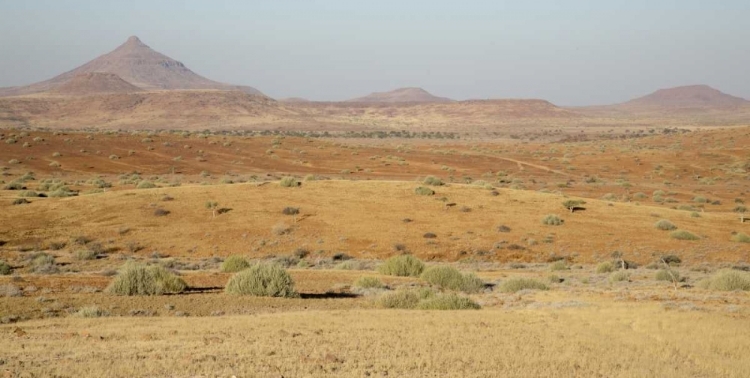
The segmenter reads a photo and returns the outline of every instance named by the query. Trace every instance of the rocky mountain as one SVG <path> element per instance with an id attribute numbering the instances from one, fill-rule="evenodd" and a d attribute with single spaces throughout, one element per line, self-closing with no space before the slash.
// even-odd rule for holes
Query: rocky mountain
<path id="1" fill-rule="evenodd" d="M 376 92 L 366 96 L 347 100 L 347 102 L 370 103 L 440 103 L 451 102 L 452 100 L 447 98 L 439 97 L 433 95 L 421 88 L 401 88 L 387 92 Z"/>

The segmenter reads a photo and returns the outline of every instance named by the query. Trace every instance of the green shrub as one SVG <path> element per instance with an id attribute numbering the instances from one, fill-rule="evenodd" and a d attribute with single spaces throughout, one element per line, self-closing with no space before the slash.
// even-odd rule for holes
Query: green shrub
<path id="1" fill-rule="evenodd" d="M 291 277 L 283 267 L 274 263 L 259 263 L 249 268 L 237 273 L 232 276 L 226 286 L 225 291 L 230 294 L 275 297 L 297 297 L 298 295 L 294 288 L 294 283 Z"/>
<path id="2" fill-rule="evenodd" d="M 462 291 L 468 293 L 475 293 L 481 291 L 484 287 L 484 282 L 472 273 L 463 274 L 453 267 L 444 265 L 438 265 L 427 268 L 421 275 L 420 278 L 425 281 L 442 289 L 446 289 L 458 291 Z"/>
<path id="3" fill-rule="evenodd" d="M 355 287 L 366 289 L 371 289 L 376 288 L 374 289 L 384 288 L 385 286 L 379 278 L 370 276 L 362 276 L 355 281 L 353 285 Z"/>
<path id="4" fill-rule="evenodd" d="M 26 191 L 22 191 L 17 195 L 20 197 L 27 197 L 31 198 L 35 197 L 39 197 L 39 195 L 37 192 L 30 190 L 24 190 Z"/>
<path id="5" fill-rule="evenodd" d="M 603 262 L 598 265 L 596 269 L 596 272 L 600 274 L 613 272 L 615 269 L 614 263 L 610 262 Z"/>
<path id="6" fill-rule="evenodd" d="M 700 203 L 705 203 L 709 202 L 707 198 L 701 196 L 697 196 L 693 198 L 693 202 Z"/>
<path id="7" fill-rule="evenodd" d="M 139 189 L 147 189 L 156 188 L 156 185 L 153 183 L 149 181 L 145 180 L 142 181 L 137 184 L 136 188 Z"/>
<path id="8" fill-rule="evenodd" d="M 678 229 L 677 228 L 673 223 L 668 220 L 664 219 L 662 219 L 655 223 L 655 227 L 660 230 L 666 231 L 670 231 Z"/>
<path id="9" fill-rule="evenodd" d="M 697 236 L 688 231 L 684 230 L 677 230 L 672 232 L 671 231 L 670 235 L 673 239 L 684 240 L 698 240 L 701 238 Z"/>
<path id="10" fill-rule="evenodd" d="M 549 288 L 547 285 L 535 279 L 527 278 L 513 278 L 503 281 L 499 286 L 499 291 L 506 293 L 514 293 L 519 291 L 528 289 L 533 290 L 548 290 Z"/>
<path id="11" fill-rule="evenodd" d="M 609 280 L 611 283 L 618 282 L 629 281 L 630 279 L 630 274 L 626 271 L 618 271 L 613 273 L 609 276 Z"/>
<path id="12" fill-rule="evenodd" d="M 542 219 L 542 223 L 546 225 L 558 226 L 563 224 L 564 222 L 565 221 L 558 216 L 553 214 L 549 214 Z"/>
<path id="13" fill-rule="evenodd" d="M 668 282 L 676 281 L 680 281 L 680 276 L 678 271 L 671 269 L 670 270 L 664 269 L 660 269 L 655 275 L 655 279 L 658 281 L 670 281 Z"/>
<path id="14" fill-rule="evenodd" d="M 61 198 L 69 197 L 74 196 L 78 193 L 72 191 L 66 186 L 61 186 L 59 187 L 48 194 L 48 197 Z"/>
<path id="15" fill-rule="evenodd" d="M 12 272 L 12 268 L 5 262 L 4 261 L 0 261 L 0 275 L 8 275 Z"/>
<path id="16" fill-rule="evenodd" d="M 17 198 L 12 201 L 12 205 L 22 205 L 31 203 L 31 202 L 24 198 Z"/>
<path id="17" fill-rule="evenodd" d="M 405 289 L 384 293 L 377 298 L 376 303 L 379 307 L 393 309 L 413 309 L 417 307 L 420 301 L 434 297 L 435 294 L 432 290 L 424 288 L 418 289 Z"/>
<path id="18" fill-rule="evenodd" d="M 704 289 L 720 291 L 733 291 L 737 290 L 746 291 L 750 291 L 750 274 L 734 270 L 723 270 L 716 273 L 709 278 L 700 282 L 699 286 Z"/>
<path id="19" fill-rule="evenodd" d="M 353 260 L 348 260 L 340 263 L 334 266 L 334 269 L 339 270 L 365 270 L 365 266 L 361 262 Z"/>
<path id="20" fill-rule="evenodd" d="M 234 255 L 226 258 L 223 262 L 221 266 L 221 271 L 224 272 L 233 273 L 241 271 L 246 269 L 250 267 L 251 265 L 245 258 L 241 256 Z"/>
<path id="21" fill-rule="evenodd" d="M 424 270 L 425 266 L 422 261 L 411 255 L 398 255 L 390 258 L 378 267 L 378 272 L 385 275 L 396 276 L 407 276 L 418 277 Z"/>
<path id="22" fill-rule="evenodd" d="M 280 181 L 280 186 L 285 187 L 296 187 L 300 185 L 300 183 L 296 178 L 289 176 L 285 177 L 283 177 Z"/>
<path id="23" fill-rule="evenodd" d="M 569 269 L 565 261 L 564 260 L 560 260 L 552 263 L 549 267 L 550 271 L 558 271 L 567 270 Z"/>
<path id="24" fill-rule="evenodd" d="M 447 293 L 445 294 L 439 294 L 431 298 L 426 299 L 422 301 L 417 305 L 417 309 L 424 310 L 463 310 L 480 309 L 481 306 L 469 298 L 464 296 L 460 296 L 454 293 Z"/>
<path id="25" fill-rule="evenodd" d="M 424 179 L 423 183 L 426 185 L 436 186 L 440 186 L 444 185 L 444 184 L 441 179 L 438 178 L 433 176 L 429 176 Z"/>
<path id="26" fill-rule="evenodd" d="M 732 237 L 732 241 L 736 242 L 745 243 L 750 243 L 750 236 L 744 233 L 738 233 Z"/>
<path id="27" fill-rule="evenodd" d="M 434 195 L 435 193 L 432 189 L 425 187 L 420 186 L 420 187 L 415 188 L 415 192 L 417 195 L 428 196 Z"/>
<path id="28" fill-rule="evenodd" d="M 100 309 L 96 306 L 89 306 L 87 307 L 83 307 L 73 314 L 74 317 L 87 318 L 94 318 L 110 316 L 108 312 Z"/>
<path id="29" fill-rule="evenodd" d="M 187 287 L 186 283 L 182 279 L 161 266 L 148 266 L 144 264 L 134 263 L 127 263 L 121 270 L 105 291 L 112 294 L 132 296 L 137 295 L 157 295 L 179 293 L 183 292 Z"/>
<path id="30" fill-rule="evenodd" d="M 80 249 L 82 250 L 77 250 L 73 253 L 73 257 L 77 260 L 94 260 L 98 257 L 98 253 L 95 251 L 88 249 Z"/>

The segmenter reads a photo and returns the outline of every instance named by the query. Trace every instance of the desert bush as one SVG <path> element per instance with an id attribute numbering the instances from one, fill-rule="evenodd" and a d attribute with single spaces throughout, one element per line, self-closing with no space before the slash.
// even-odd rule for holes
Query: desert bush
<path id="1" fill-rule="evenodd" d="M 112 294 L 132 296 L 137 295 L 157 295 L 179 293 L 183 292 L 187 287 L 186 283 L 182 279 L 161 266 L 149 266 L 137 263 L 127 263 L 121 270 L 105 291 Z"/>
<path id="2" fill-rule="evenodd" d="M 4 261 L 0 261 L 0 275 L 8 275 L 12 272 L 12 268 L 5 262 Z"/>
<path id="3" fill-rule="evenodd" d="M 750 291 L 750 274 L 734 270 L 721 270 L 710 277 L 700 282 L 699 281 L 699 286 L 704 289 L 720 291 L 733 291 L 737 290 L 746 291 Z"/>
<path id="4" fill-rule="evenodd" d="M 398 276 L 407 276 L 418 277 L 424 270 L 425 266 L 422 261 L 411 255 L 400 255 L 391 257 L 378 267 L 378 272 L 385 275 Z"/>
<path id="5" fill-rule="evenodd" d="M 428 196 L 434 195 L 435 193 L 432 189 L 425 187 L 420 186 L 420 187 L 415 188 L 415 192 L 417 195 Z"/>
<path id="6" fill-rule="evenodd" d="M 693 202 L 700 203 L 705 203 L 709 202 L 707 198 L 701 196 L 697 196 L 693 198 Z"/>
<path id="7" fill-rule="evenodd" d="M 567 270 L 569 269 L 565 261 L 564 260 L 560 260 L 552 263 L 549 267 L 550 271 L 556 271 Z"/>
<path id="8" fill-rule="evenodd" d="M 514 293 L 519 291 L 528 289 L 533 290 L 548 290 L 549 288 L 547 285 L 535 279 L 527 278 L 513 278 L 503 281 L 499 286 L 499 291 L 506 293 Z"/>
<path id="9" fill-rule="evenodd" d="M 618 271 L 611 274 L 608 279 L 611 283 L 618 282 L 629 281 L 630 279 L 630 274 L 626 271 Z"/>
<path id="10" fill-rule="evenodd" d="M 480 309 L 481 306 L 468 297 L 458 295 L 454 293 L 447 293 L 443 294 L 439 294 L 421 301 L 417 304 L 417 309 L 424 310 L 463 310 Z"/>
<path id="11" fill-rule="evenodd" d="M 102 310 L 96 306 L 88 306 L 86 307 L 82 307 L 71 316 L 82 318 L 94 318 L 110 316 L 109 315 L 108 311 Z"/>
<path id="12" fill-rule="evenodd" d="M 287 215 L 295 215 L 299 214 L 299 208 L 291 207 L 286 207 L 282 210 L 282 214 Z"/>
<path id="13" fill-rule="evenodd" d="M 39 197 L 39 195 L 37 192 L 30 190 L 24 190 L 26 191 L 22 191 L 17 195 L 20 197 L 26 197 L 28 198 Z"/>
<path id="14" fill-rule="evenodd" d="M 271 230 L 273 234 L 281 236 L 282 235 L 289 234 L 292 230 L 292 228 L 285 223 L 281 222 L 273 226 Z"/>
<path id="15" fill-rule="evenodd" d="M 251 265 L 243 256 L 233 255 L 226 258 L 223 262 L 220 269 L 223 272 L 233 273 L 248 269 Z"/>
<path id="16" fill-rule="evenodd" d="M 662 261 L 668 265 L 672 266 L 681 264 L 682 262 L 681 258 L 679 256 L 672 254 L 668 254 L 670 255 L 665 255 L 660 257 L 661 262 Z"/>
<path id="17" fill-rule="evenodd" d="M 54 257 L 44 253 L 40 253 L 33 257 L 31 261 L 31 269 L 34 273 L 43 274 L 53 274 L 58 272 L 59 270 L 55 262 Z"/>
<path id="18" fill-rule="evenodd" d="M 27 204 L 31 203 L 31 202 L 24 198 L 17 198 L 12 201 L 12 205 L 20 205 Z"/>
<path id="19" fill-rule="evenodd" d="M 549 214 L 542 219 L 542 223 L 546 225 L 558 226 L 563 224 L 564 222 L 565 221 L 558 216 L 553 214 Z"/>
<path id="20" fill-rule="evenodd" d="M 230 294 L 259 296 L 276 297 L 297 297 L 298 295 L 294 289 L 294 284 L 291 277 L 284 268 L 277 264 L 273 263 L 259 263 L 247 269 L 237 273 L 232 276 L 227 284 L 225 291 Z"/>
<path id="21" fill-rule="evenodd" d="M 295 187 L 300 186 L 300 183 L 296 178 L 288 176 L 287 177 L 283 177 L 280 181 L 280 186 L 285 187 Z"/>
<path id="22" fill-rule="evenodd" d="M 438 178 L 433 176 L 429 176 L 424 179 L 423 184 L 428 185 L 436 186 L 440 186 L 444 185 L 444 184 L 441 179 Z"/>
<path id="23" fill-rule="evenodd" d="M 484 282 L 472 273 L 461 273 L 454 267 L 443 265 L 438 265 L 427 268 L 421 275 L 420 278 L 425 281 L 442 289 L 446 289 L 458 291 L 462 291 L 468 293 L 475 293 L 481 291 L 484 287 Z"/>
<path id="24" fill-rule="evenodd" d="M 138 189 L 147 189 L 156 188 L 156 186 L 153 182 L 145 180 L 143 180 L 138 183 L 136 187 Z"/>
<path id="25" fill-rule="evenodd" d="M 680 276 L 678 271 L 677 270 L 669 269 L 671 270 L 664 269 L 660 269 L 655 275 L 655 279 L 658 281 L 670 281 L 668 282 L 676 281 L 680 281 Z"/>
<path id="26" fill-rule="evenodd" d="M 4 284 L 0 285 L 0 297 L 19 297 L 23 295 L 22 291 L 16 286 L 11 284 Z"/>
<path id="27" fill-rule="evenodd" d="M 732 241 L 736 242 L 745 243 L 750 243 L 750 236 L 744 233 L 741 232 L 736 234 L 732 237 Z"/>
<path id="28" fill-rule="evenodd" d="M 671 231 L 670 235 L 673 239 L 682 240 L 698 240 L 701 238 L 696 235 L 688 231 L 684 230 L 676 230 L 672 232 Z"/>
<path id="29" fill-rule="evenodd" d="M 614 271 L 615 269 L 615 265 L 611 262 L 604 262 L 597 265 L 596 272 L 600 274 L 605 273 L 610 273 Z"/>
<path id="30" fill-rule="evenodd" d="M 416 308 L 420 301 L 434 297 L 435 293 L 431 290 L 426 288 L 420 288 L 418 289 L 403 289 L 385 293 L 382 294 L 377 298 L 376 303 L 379 307 L 395 309 L 412 309 Z"/>
<path id="31" fill-rule="evenodd" d="M 353 284 L 354 287 L 365 289 L 378 289 L 386 287 L 379 278 L 370 276 L 362 276 L 357 279 Z"/>
<path id="32" fill-rule="evenodd" d="M 73 253 L 73 257 L 77 260 L 95 260 L 98 256 L 99 254 L 97 252 L 90 249 L 80 249 L 82 250 L 77 250 Z"/>
<path id="33" fill-rule="evenodd" d="M 159 217 L 166 216 L 170 214 L 170 211 L 165 209 L 157 208 L 159 209 L 155 209 L 153 215 Z"/>
<path id="34" fill-rule="evenodd" d="M 673 223 L 668 220 L 664 219 L 662 219 L 655 223 L 655 227 L 660 230 L 669 231 L 676 230 L 677 228 Z"/>
<path id="35" fill-rule="evenodd" d="M 334 269 L 339 270 L 363 270 L 364 267 L 362 263 L 354 260 L 348 260 L 340 263 L 335 266 L 334 265 Z"/>

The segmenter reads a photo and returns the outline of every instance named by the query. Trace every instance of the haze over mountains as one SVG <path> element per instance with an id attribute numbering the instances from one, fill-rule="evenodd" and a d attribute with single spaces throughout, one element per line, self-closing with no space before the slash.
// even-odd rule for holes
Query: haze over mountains
<path id="1" fill-rule="evenodd" d="M 457 101 L 433 95 L 421 88 L 410 87 L 375 93 L 341 102 L 319 102 L 293 97 L 276 101 L 265 96 L 255 88 L 215 82 L 195 73 L 180 62 L 154 50 L 135 37 L 130 37 L 126 42 L 114 50 L 79 67 L 48 80 L 26 86 L 0 89 L 0 125 L 61 127 L 162 128 L 278 128 L 327 130 L 386 129 L 415 128 L 433 130 L 477 129 L 492 130 L 510 125 L 594 125 L 632 123 L 660 125 L 665 116 L 675 117 L 677 124 L 721 125 L 750 123 L 750 102 L 721 92 L 705 85 L 698 85 L 664 89 L 624 103 L 601 107 L 563 108 L 541 99 L 498 99 Z"/>

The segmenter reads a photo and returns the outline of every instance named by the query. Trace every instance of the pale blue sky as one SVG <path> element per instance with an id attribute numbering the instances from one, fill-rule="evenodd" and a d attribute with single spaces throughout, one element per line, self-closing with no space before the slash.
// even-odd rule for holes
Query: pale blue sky
<path id="1" fill-rule="evenodd" d="M 316 100 L 340 100 L 399 87 L 420 86 L 437 95 L 458 99 L 479 98 L 543 98 L 560 105 L 603 104 L 621 102 L 659 88 L 693 84 L 707 84 L 734 95 L 750 99 L 750 0 L 700 1 L 696 0 L 530 1 L 392 1 L 317 0 L 281 1 L 130 1 L 0 0 L 0 86 L 22 85 L 47 79 L 114 49 L 131 35 L 137 35 L 152 48 L 186 64 L 194 71 L 213 80 L 253 86 L 273 97 L 303 97 Z"/>

